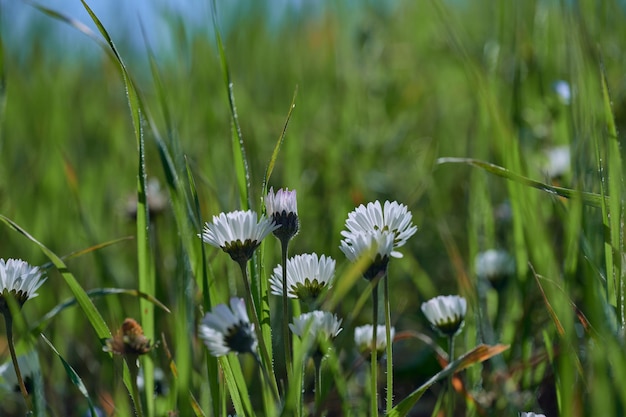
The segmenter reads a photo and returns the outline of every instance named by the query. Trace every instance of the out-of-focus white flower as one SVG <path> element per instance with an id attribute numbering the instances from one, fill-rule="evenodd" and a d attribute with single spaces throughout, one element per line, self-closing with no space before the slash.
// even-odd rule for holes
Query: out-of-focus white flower
<path id="1" fill-rule="evenodd" d="M 257 221 L 257 213 L 253 211 L 249 210 L 247 211 L 237 211 L 226 213 L 221 213 L 217 216 L 213 216 L 212 223 L 206 222 L 203 232 L 200 236 L 204 242 L 220 248 L 230 255 L 232 259 L 238 262 L 246 262 L 251 258 L 254 251 L 260 244 L 263 239 L 270 233 L 280 227 L 272 221 L 264 217 Z"/>
<path id="2" fill-rule="evenodd" d="M 545 150 L 545 155 L 547 160 L 542 170 L 547 177 L 552 179 L 560 177 L 570 172 L 571 166 L 571 156 L 570 147 L 566 145 L 562 146 L 557 146 Z"/>
<path id="3" fill-rule="evenodd" d="M 267 213 L 279 227 L 273 231 L 274 235 L 282 241 L 287 241 L 293 237 L 299 231 L 299 218 L 298 220 L 296 190 L 279 189 L 275 194 L 272 187 L 265 198 L 265 204 Z"/>
<path id="4" fill-rule="evenodd" d="M 421 309 L 433 328 L 439 332 L 442 336 L 452 336 L 458 334 L 462 328 L 467 309 L 467 304 L 465 298 L 455 295 L 449 295 L 447 296 L 438 296 L 429 300 L 421 305 Z"/>
<path id="5" fill-rule="evenodd" d="M 303 254 L 295 256 L 287 260 L 287 296 L 290 298 L 297 298 L 306 302 L 314 302 L 324 289 L 331 287 L 335 269 L 335 261 L 331 258 L 324 255 L 320 257 L 314 253 L 312 254 Z M 274 268 L 270 281 L 271 293 L 277 295 L 283 295 L 283 273 L 282 266 L 279 265 Z"/>
<path id="6" fill-rule="evenodd" d="M 36 374 L 40 373 L 40 365 L 38 355 L 36 350 L 31 350 L 26 353 L 18 356 L 18 365 L 25 384 L 30 385 L 29 380 L 31 381 L 35 378 Z M 3 386 L 5 390 L 15 392 L 15 391 L 19 392 L 19 385 L 15 369 L 11 360 L 9 360 L 0 366 L 0 386 Z"/>
<path id="7" fill-rule="evenodd" d="M 256 354 L 257 341 L 254 331 L 254 325 L 250 323 L 246 310 L 244 300 L 239 298 L 231 298 L 230 303 L 230 308 L 222 303 L 213 308 L 212 312 L 206 314 L 199 326 L 199 336 L 204 342 L 211 354 L 216 357 L 223 356 L 231 352 L 240 353 L 251 353 Z"/>
<path id="8" fill-rule="evenodd" d="M 379 201 L 367 203 L 367 206 L 361 205 L 348 214 L 348 218 L 345 225 L 347 230 L 341 232 L 342 236 L 348 241 L 355 240 L 355 236 L 370 233 L 374 231 L 390 232 L 393 236 L 393 249 L 403 246 L 410 237 L 417 231 L 417 227 L 412 224 L 412 215 L 406 206 L 395 201 L 391 202 L 386 200 L 382 207 Z M 389 254 L 394 257 L 402 257 L 401 253 L 394 250 Z"/>
<path id="9" fill-rule="evenodd" d="M 554 91 L 561 100 L 563 104 L 569 105 L 571 101 L 572 92 L 570 86 L 568 82 L 563 80 L 559 80 L 554 82 L 552 86 Z"/>
<path id="10" fill-rule="evenodd" d="M 351 262 L 355 262 L 365 256 L 371 257 L 371 264 L 363 273 L 364 278 L 368 280 L 372 280 L 386 273 L 387 267 L 393 248 L 393 234 L 389 232 L 379 230 L 375 230 L 367 233 L 354 234 L 341 241 L 340 249 Z"/>
<path id="11" fill-rule="evenodd" d="M 520 412 L 519 415 L 519 417 L 547 417 L 543 414 L 537 414 L 533 412 Z"/>
<path id="12" fill-rule="evenodd" d="M 316 342 L 317 350 L 320 354 L 323 343 L 332 341 L 342 330 L 341 325 L 342 320 L 337 318 L 337 316 L 331 313 L 317 310 L 311 312 L 302 314 L 294 318 L 292 325 L 290 322 L 289 326 L 293 333 L 303 339 L 304 339 L 308 332 L 312 337 L 311 341 Z"/>
<path id="13" fill-rule="evenodd" d="M 355 343 L 360 352 L 369 353 L 373 350 L 373 336 L 374 326 L 370 324 L 361 326 L 355 328 L 354 333 L 354 337 Z M 379 353 L 385 350 L 387 345 L 386 334 L 386 327 L 383 325 L 376 325 L 376 344 L 375 348 Z M 394 327 L 390 327 L 390 334 L 392 342 L 395 336 L 395 331 Z"/>
<path id="14" fill-rule="evenodd" d="M 505 285 L 509 278 L 515 274 L 515 260 L 507 251 L 499 249 L 491 249 L 486 251 L 478 253 L 475 260 L 475 268 L 477 276 L 490 282 L 493 287 L 497 290 L 501 289 Z"/>

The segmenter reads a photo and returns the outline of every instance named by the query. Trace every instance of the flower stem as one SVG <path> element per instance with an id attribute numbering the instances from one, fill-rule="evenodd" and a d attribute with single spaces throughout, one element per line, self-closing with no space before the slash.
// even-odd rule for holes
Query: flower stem
<path id="1" fill-rule="evenodd" d="M 251 311 L 252 320 L 254 325 L 262 357 L 262 367 L 266 373 L 268 367 L 272 366 L 272 361 L 269 355 L 264 339 L 262 330 L 253 299 L 250 285 L 248 280 L 247 265 L 247 261 L 242 261 L 237 263 L 239 264 L 242 274 L 245 290 L 245 295 L 246 303 Z M 276 380 L 268 378 L 268 382 L 272 389 L 275 398 L 279 398 Z"/>
<path id="2" fill-rule="evenodd" d="M 286 382 L 289 380 L 289 376 L 292 371 L 292 360 L 289 327 L 289 310 L 288 299 L 287 276 L 287 259 L 289 238 L 285 239 L 280 239 L 281 243 L 282 261 L 282 280 L 283 292 L 282 296 L 283 318 L 283 335 L 285 355 L 286 365 L 285 363 L 287 377 Z"/>
<path id="3" fill-rule="evenodd" d="M 4 311 L 4 315 L 6 326 L 6 335 L 11 357 L 18 382 L 19 388 L 24 398 L 27 407 L 28 413 L 31 413 L 33 410 L 32 402 L 24 383 L 22 375 L 19 366 L 15 349 L 13 337 L 13 332 L 12 319 L 11 312 L 7 310 L 8 311 Z"/>
<path id="4" fill-rule="evenodd" d="M 387 385 L 386 390 L 386 413 L 389 414 L 393 406 L 393 365 L 392 350 L 393 340 L 391 340 L 391 328 L 390 305 L 388 276 L 383 277 L 384 283 L 384 299 L 385 319 L 386 341 L 386 381 Z"/>
<path id="5" fill-rule="evenodd" d="M 126 356 L 126 362 L 128 366 L 131 380 L 132 398 L 134 403 L 135 413 L 136 417 L 143 417 L 143 411 L 141 402 L 141 398 L 137 383 L 138 374 L 139 370 L 138 361 L 138 356 L 130 354 Z"/>
<path id="6" fill-rule="evenodd" d="M 378 282 L 375 282 L 372 291 L 373 317 L 373 328 L 371 356 L 370 387 L 371 392 L 370 411 L 370 416 L 378 416 L 378 405 L 377 398 L 378 394 L 377 387 L 377 351 L 376 347 L 377 341 L 378 306 Z"/>
<path id="7" fill-rule="evenodd" d="M 322 359 L 321 355 L 319 358 L 315 357 L 314 358 L 315 369 L 316 373 L 315 378 L 315 410 L 318 415 L 321 415 L 319 408 L 321 407 L 322 391 L 322 367 L 321 365 Z"/>
<path id="8" fill-rule="evenodd" d="M 455 398 L 452 381 L 453 377 L 452 373 L 448 378 L 448 405 L 447 403 L 448 408 L 447 413 L 448 417 L 454 417 L 454 402 Z M 449 364 L 453 362 L 454 358 L 454 335 L 450 335 L 448 339 L 449 351 Z"/>
<path id="9" fill-rule="evenodd" d="M 272 384 L 272 380 L 270 377 L 266 367 L 263 364 L 260 357 L 259 356 L 255 351 L 253 354 L 255 360 L 261 369 L 267 384 Z M 277 404 L 281 401 L 280 400 L 278 396 L 278 392 L 274 390 L 272 390 L 272 392 L 274 399 Z"/>

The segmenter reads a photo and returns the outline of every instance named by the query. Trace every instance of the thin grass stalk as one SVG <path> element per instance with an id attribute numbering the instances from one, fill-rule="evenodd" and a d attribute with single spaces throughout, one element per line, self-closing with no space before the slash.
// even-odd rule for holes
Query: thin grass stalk
<path id="1" fill-rule="evenodd" d="M 372 289 L 373 319 L 373 328 L 371 356 L 370 385 L 371 392 L 370 405 L 370 416 L 378 416 L 378 403 L 377 398 L 378 394 L 377 387 L 377 370 L 378 362 L 376 345 L 377 343 L 377 334 L 378 312 L 378 283 L 376 283 Z"/>
<path id="2" fill-rule="evenodd" d="M 247 265 L 247 261 L 240 261 L 239 264 L 242 274 L 245 290 L 245 298 L 248 308 L 251 312 L 252 319 L 260 348 L 263 368 L 272 366 L 272 361 L 267 348 L 257 313 L 250 284 L 248 280 Z M 275 397 L 279 399 L 278 389 L 276 381 L 274 378 L 268 378 L 268 382 Z M 267 368 L 263 371 L 267 372 Z"/>
<path id="3" fill-rule="evenodd" d="M 454 393 L 452 381 L 454 373 L 451 373 L 448 378 L 448 392 L 447 415 L 449 417 L 454 417 Z M 454 341 L 455 335 L 451 335 L 448 337 L 449 353 L 448 363 L 452 363 L 454 359 Z"/>
<path id="4" fill-rule="evenodd" d="M 384 299 L 386 342 L 386 413 L 390 412 L 393 406 L 393 365 L 392 350 L 391 329 L 390 304 L 388 275 L 387 274 L 383 277 L 384 285 Z M 373 324 L 376 329 L 378 324 Z M 376 346 L 374 343 L 374 350 L 376 350 Z"/>
<path id="5" fill-rule="evenodd" d="M 214 415 L 219 415 L 221 399 L 226 397 L 220 379 L 218 363 L 217 358 L 207 354 L 206 357 L 206 363 L 210 392 L 212 408 Z M 201 286 L 202 290 L 203 304 L 205 311 L 210 311 L 212 306 L 211 297 L 211 287 L 209 284 L 209 268 L 206 261 L 206 250 L 201 238 L 193 242 L 200 247 L 201 261 L 200 265 L 201 269 Z M 189 220 L 198 219 L 198 225 L 202 224 L 202 220 L 199 199 L 196 190 L 196 184 L 186 157 L 185 164 L 187 174 L 189 190 L 193 204 L 193 212 L 196 216 L 190 215 Z M 191 249 L 188 253 L 192 253 Z"/>
<path id="6" fill-rule="evenodd" d="M 6 334 L 7 342 L 10 352 L 11 358 L 14 368 L 18 382 L 18 385 L 21 393 L 24 398 L 27 409 L 29 416 L 33 411 L 33 405 L 31 399 L 27 390 L 25 386 L 18 362 L 17 355 L 15 349 L 13 335 L 13 322 L 11 312 L 7 310 L 8 311 L 4 311 L 4 315 L 6 326 Z"/>
<path id="7" fill-rule="evenodd" d="M 260 357 L 259 357 L 258 353 L 254 353 L 255 362 L 257 363 L 261 370 L 264 378 L 267 384 L 270 385 L 272 384 L 272 380 L 268 372 L 266 367 L 263 364 Z M 277 391 L 272 390 L 272 393 L 275 403 L 278 404 L 280 403 L 280 399 Z"/>
<path id="8" fill-rule="evenodd" d="M 282 267 L 282 278 L 283 292 L 282 297 L 283 319 L 283 337 L 284 343 L 286 376 L 285 385 L 289 381 L 289 377 L 292 372 L 292 359 L 289 326 L 289 304 L 287 284 L 287 261 L 289 238 L 280 239 L 281 245 Z"/>

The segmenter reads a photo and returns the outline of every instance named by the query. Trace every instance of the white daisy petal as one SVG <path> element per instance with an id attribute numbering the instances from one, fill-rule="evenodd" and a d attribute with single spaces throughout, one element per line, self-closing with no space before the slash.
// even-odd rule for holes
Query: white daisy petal
<path id="1" fill-rule="evenodd" d="M 297 255 L 287 260 L 287 296 L 290 298 L 298 298 L 305 301 L 312 301 L 326 288 L 331 288 L 335 269 L 335 261 L 331 258 L 324 255 L 320 257 L 314 253 Z M 283 295 L 283 269 L 281 264 L 274 268 L 273 274 L 270 278 L 270 285 L 271 293 L 277 295 Z"/>
<path id="2" fill-rule="evenodd" d="M 9 260 L 0 259 L 0 300 L 3 296 L 2 293 L 12 293 L 21 305 L 29 299 L 38 296 L 36 292 L 47 279 L 42 277 L 42 271 L 37 267 L 31 266 L 25 261 L 17 259 L 7 259 Z"/>
<path id="3" fill-rule="evenodd" d="M 230 308 L 223 304 L 217 306 L 201 320 L 198 330 L 199 337 L 203 340 L 209 351 L 214 356 L 223 356 L 231 352 L 239 353 L 256 352 L 257 341 L 254 331 L 254 327 L 250 322 L 245 307 L 244 299 L 235 298 L 231 298 L 230 303 Z"/>
<path id="4" fill-rule="evenodd" d="M 448 296 L 440 296 L 433 298 L 422 304 L 421 309 L 423 313 L 433 328 L 445 336 L 456 335 L 462 328 L 467 310 L 467 301 L 462 297 L 454 295 Z"/>

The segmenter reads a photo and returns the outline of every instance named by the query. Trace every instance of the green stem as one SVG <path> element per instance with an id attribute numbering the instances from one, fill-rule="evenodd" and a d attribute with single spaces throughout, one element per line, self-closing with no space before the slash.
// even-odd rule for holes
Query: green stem
<path id="1" fill-rule="evenodd" d="M 250 285 L 248 279 L 246 261 L 242 261 L 237 264 L 239 264 L 242 274 L 245 290 L 246 303 L 250 311 L 251 309 L 251 314 L 261 353 L 262 359 L 262 367 L 266 373 L 267 371 L 267 367 L 272 366 L 272 361 L 269 355 L 264 339 L 262 330 L 253 299 Z M 278 389 L 275 378 L 268 378 L 268 382 L 272 389 L 275 398 L 279 398 Z"/>
<path id="2" fill-rule="evenodd" d="M 17 356 L 15 349 L 13 337 L 13 331 L 11 311 L 4 311 L 4 315 L 6 326 L 6 335 L 11 357 L 18 382 L 19 388 L 24 398 L 27 408 L 27 409 L 30 414 L 33 410 L 32 402 L 24 383 L 23 378 L 19 366 Z"/>
<path id="3" fill-rule="evenodd" d="M 448 405 L 447 403 L 448 408 L 447 413 L 448 417 L 454 417 L 454 402 L 455 398 L 452 381 L 453 377 L 452 373 L 448 378 Z M 449 363 L 452 363 L 454 359 L 454 335 L 450 335 L 448 339 L 449 351 Z"/>
<path id="4" fill-rule="evenodd" d="M 287 286 L 287 260 L 289 239 L 280 239 L 281 243 L 282 257 L 282 280 L 283 292 L 282 296 L 283 318 L 283 335 L 285 355 L 286 365 L 286 383 L 289 379 L 289 376 L 292 371 L 292 359 L 290 342 L 289 321 L 288 289 Z"/>
<path id="5" fill-rule="evenodd" d="M 371 356 L 370 387 L 371 392 L 370 411 L 370 416 L 378 416 L 378 403 L 377 398 L 378 394 L 377 387 L 377 348 L 376 350 L 377 336 L 378 310 L 378 283 L 376 282 L 372 290 L 373 312 L 373 328 Z"/>
<path id="6" fill-rule="evenodd" d="M 135 413 L 136 417 L 143 417 L 143 411 L 141 402 L 141 398 L 138 387 L 137 382 L 138 374 L 139 370 L 138 361 L 138 356 L 130 354 L 125 357 L 129 370 L 130 374 L 132 394 L 132 398 L 134 403 Z"/>
<path id="7" fill-rule="evenodd" d="M 386 337 L 386 381 L 387 385 L 386 390 L 386 413 L 389 414 L 393 405 L 393 363 L 392 350 L 393 340 L 391 340 L 391 328 L 390 305 L 388 274 L 383 278 L 384 282 L 384 301 Z"/>
<path id="8" fill-rule="evenodd" d="M 322 367 L 321 365 L 322 359 L 321 355 L 320 357 L 314 357 L 315 371 L 316 371 L 315 380 L 315 411 L 319 416 L 320 412 L 319 408 L 321 407 L 322 392 Z"/>
<path id="9" fill-rule="evenodd" d="M 261 369 L 267 384 L 272 384 L 272 380 L 268 372 L 266 367 L 263 364 L 260 357 L 259 356 L 255 351 L 253 354 L 255 360 Z M 274 399 L 277 404 L 281 401 L 280 400 L 278 396 L 278 392 L 274 390 L 272 390 L 272 392 Z"/>

